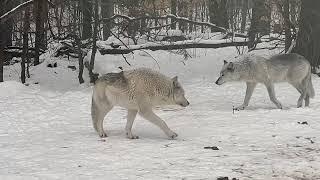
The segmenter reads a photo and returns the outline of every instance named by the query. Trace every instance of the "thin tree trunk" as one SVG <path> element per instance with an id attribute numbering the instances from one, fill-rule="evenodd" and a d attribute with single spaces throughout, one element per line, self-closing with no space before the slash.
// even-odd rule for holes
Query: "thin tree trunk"
<path id="1" fill-rule="evenodd" d="M 204 22 L 205 18 L 206 8 L 205 2 L 204 1 L 201 5 L 201 22 Z M 201 29 L 201 33 L 204 33 L 204 27 L 202 24 Z"/>
<path id="2" fill-rule="evenodd" d="M 84 67 L 83 60 L 83 54 L 81 48 L 81 41 L 79 37 L 77 36 L 76 35 L 75 40 L 77 44 L 78 57 L 79 65 L 79 72 L 78 76 L 79 82 L 80 84 L 84 83 L 83 74 Z"/>
<path id="3" fill-rule="evenodd" d="M 266 0 L 256 0 L 254 1 L 253 2 L 252 15 L 251 24 L 248 35 L 249 37 L 249 46 L 248 46 L 250 49 L 255 47 L 256 41 L 259 34 L 261 35 L 265 35 L 270 33 L 270 18 L 271 12 L 269 8 L 269 7 L 266 6 Z"/>
<path id="4" fill-rule="evenodd" d="M 95 0 L 94 3 L 94 30 L 92 40 L 93 38 L 93 44 L 91 57 L 90 61 L 89 70 L 90 82 L 93 83 L 94 83 L 97 77 L 96 76 L 93 72 L 94 66 L 95 57 L 97 49 L 97 45 L 96 45 L 98 29 L 99 22 L 98 7 L 98 0 Z"/>
<path id="5" fill-rule="evenodd" d="M 0 82 L 2 82 L 4 81 L 3 74 L 4 73 L 3 69 L 4 63 L 5 61 L 9 61 L 11 58 L 8 54 L 4 52 L 5 47 L 11 45 L 12 45 L 12 40 L 13 24 L 13 20 L 11 19 L 6 20 L 8 21 L 1 23 L 0 21 Z M 0 15 L 2 15 L 13 8 L 16 4 L 16 1 L 2 1 L 4 0 L 0 1 Z"/>
<path id="6" fill-rule="evenodd" d="M 5 34 L 4 36 L 5 27 L 4 22 L 3 24 L 0 20 L 0 82 L 3 82 L 4 81 L 3 74 L 3 67 L 5 59 L 4 55 L 5 39 L 4 41 Z M 1 4 L 0 2 L 0 15 L 3 15 L 5 12 L 5 5 L 3 1 Z"/>
<path id="7" fill-rule="evenodd" d="M 241 33 L 244 33 L 245 31 L 247 21 L 245 20 L 247 20 L 248 4 L 248 0 L 242 0 L 242 4 L 241 17 Z"/>
<path id="8" fill-rule="evenodd" d="M 4 81 L 3 74 L 4 73 L 3 71 L 4 59 L 5 61 L 4 54 L 4 46 L 3 35 L 4 37 L 3 30 L 3 26 L 0 22 L 0 82 L 3 82 Z"/>
<path id="9" fill-rule="evenodd" d="M 34 64 L 35 66 L 39 64 L 40 63 L 39 59 L 40 55 L 40 49 L 45 49 L 45 43 L 44 45 L 45 39 L 44 24 L 46 17 L 47 14 L 46 9 L 47 4 L 46 0 L 35 0 L 34 2 L 34 6 L 35 14 L 34 12 L 36 25 L 35 50 L 35 55 Z"/>
<path id="10" fill-rule="evenodd" d="M 102 18 L 110 18 L 113 14 L 114 16 L 114 7 L 113 0 L 102 0 L 102 4 L 101 9 Z M 107 40 L 108 39 L 110 35 L 110 31 L 112 27 L 110 22 L 106 23 L 103 23 L 103 40 Z"/>
<path id="11" fill-rule="evenodd" d="M 188 6 L 189 10 L 188 12 L 189 14 L 189 19 L 192 20 L 193 20 L 192 16 L 193 18 L 193 7 L 194 9 L 192 2 L 194 0 L 189 0 L 189 8 Z M 191 33 L 193 29 L 193 25 L 191 24 L 189 24 L 189 33 Z"/>
<path id="12" fill-rule="evenodd" d="M 228 19 L 227 5 L 227 1 L 225 0 L 220 0 L 222 1 L 216 0 L 210 0 L 209 3 L 209 12 L 210 22 L 217 25 L 218 26 L 223 27 L 228 29 L 229 28 Z M 213 27 L 211 28 L 211 32 L 215 32 L 220 31 L 220 30 Z"/>
<path id="13" fill-rule="evenodd" d="M 30 11 L 29 13 L 30 9 L 28 8 L 26 8 L 25 12 L 23 30 L 23 51 L 21 65 L 21 82 L 24 83 L 26 82 L 26 70 L 25 66 L 26 60 L 28 56 L 28 43 L 29 39 L 28 38 L 28 33 L 30 25 L 30 19 L 29 21 Z"/>
<path id="14" fill-rule="evenodd" d="M 74 38 L 77 46 L 78 56 L 79 71 L 78 76 L 79 83 L 81 84 L 85 82 L 83 78 L 84 63 L 83 62 L 83 53 L 81 48 L 81 44 L 80 31 L 77 27 L 79 27 L 75 24 L 77 24 L 77 19 L 79 11 L 79 6 L 75 3 L 71 6 L 73 7 L 73 11 L 71 19 L 71 21 L 73 25 L 72 30 L 73 35 L 74 33 Z M 77 35 L 77 31 L 79 31 L 78 34 L 80 35 Z"/>
<path id="15" fill-rule="evenodd" d="M 82 39 L 88 39 L 92 37 L 92 28 L 91 24 L 92 16 L 92 4 L 87 0 L 80 0 L 81 4 L 82 18 L 83 23 L 82 28 Z"/>
<path id="16" fill-rule="evenodd" d="M 283 14 L 285 29 L 285 51 L 286 53 L 289 49 L 291 45 L 292 40 L 292 36 L 290 28 L 290 19 L 289 4 L 289 0 L 285 0 L 284 3 Z"/>
<path id="17" fill-rule="evenodd" d="M 177 8 L 176 10 L 177 6 L 177 0 L 171 0 L 171 14 L 176 15 L 177 15 Z M 176 29 L 176 23 L 172 23 L 175 21 L 172 19 L 171 20 L 172 25 L 171 23 L 171 29 Z"/>

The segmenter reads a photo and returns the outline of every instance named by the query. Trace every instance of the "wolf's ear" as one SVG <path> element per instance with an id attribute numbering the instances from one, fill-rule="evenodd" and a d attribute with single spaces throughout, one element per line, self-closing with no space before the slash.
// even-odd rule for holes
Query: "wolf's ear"
<path id="1" fill-rule="evenodd" d="M 178 76 L 176 76 L 172 78 L 173 83 L 174 82 L 177 82 L 178 80 Z"/>
<path id="2" fill-rule="evenodd" d="M 178 76 L 176 76 L 172 78 L 173 84 L 175 87 L 177 85 L 178 81 Z"/>
<path id="3" fill-rule="evenodd" d="M 228 63 L 225 59 L 224 61 L 224 65 Z"/>
<path id="4" fill-rule="evenodd" d="M 229 70 L 233 72 L 234 70 L 234 63 L 232 62 L 230 62 L 227 67 L 227 70 Z"/>

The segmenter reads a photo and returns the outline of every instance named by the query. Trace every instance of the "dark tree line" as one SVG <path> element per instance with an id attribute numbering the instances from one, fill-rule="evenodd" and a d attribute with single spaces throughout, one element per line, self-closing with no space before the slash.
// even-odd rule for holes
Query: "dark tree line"
<path id="1" fill-rule="evenodd" d="M 305 56 L 315 68 L 320 65 L 319 40 L 319 33 L 320 1 L 316 0 L 197 0 L 94 0 L 90 1 L 84 0 L 2 0 L 0 4 L 0 16 L 4 15 L 12 9 L 23 3 L 30 3 L 14 11 L 0 21 L 0 82 L 3 81 L 3 66 L 9 62 L 12 57 L 16 56 L 21 57 L 21 81 L 25 83 L 25 78 L 29 76 L 29 66 L 41 64 L 40 55 L 47 49 L 47 45 L 52 41 L 68 39 L 74 41 L 73 45 L 65 44 L 68 50 L 63 52 L 70 56 L 70 51 L 76 54 L 79 59 L 79 83 L 83 82 L 82 74 L 84 66 L 83 59 L 86 53 L 85 49 L 92 49 L 90 64 L 87 67 L 90 73 L 92 83 L 96 76 L 93 72 L 95 54 L 97 50 L 96 40 L 106 40 L 111 36 L 118 38 L 128 38 L 137 44 L 140 37 L 145 36 L 151 41 L 156 41 L 155 37 L 162 31 L 175 30 L 181 30 L 184 34 L 193 33 L 216 32 L 233 33 L 247 37 L 248 41 L 245 45 L 250 49 L 254 49 L 262 37 L 271 33 L 283 34 L 285 38 L 283 40 L 286 52 L 292 50 Z M 124 15 L 138 20 L 122 19 L 108 20 L 115 14 Z M 165 16 L 170 14 L 175 15 L 170 18 L 155 18 Z M 8 52 L 8 48 L 17 49 L 16 53 Z M 208 22 L 217 26 L 211 26 L 199 22 Z M 188 21 L 182 20 L 174 17 L 185 17 Z M 158 47 L 162 50 L 167 47 Z M 194 45 L 189 47 L 198 47 Z"/>

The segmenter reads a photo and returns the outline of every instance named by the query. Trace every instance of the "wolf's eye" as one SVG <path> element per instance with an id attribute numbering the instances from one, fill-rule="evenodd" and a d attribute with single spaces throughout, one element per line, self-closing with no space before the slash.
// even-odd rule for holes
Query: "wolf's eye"
<path id="1" fill-rule="evenodd" d="M 220 75 L 223 77 L 224 75 L 225 74 Z"/>

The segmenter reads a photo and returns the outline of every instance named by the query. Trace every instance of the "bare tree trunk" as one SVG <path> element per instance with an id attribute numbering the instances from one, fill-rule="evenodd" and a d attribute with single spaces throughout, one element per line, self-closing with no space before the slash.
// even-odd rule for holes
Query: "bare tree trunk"
<path id="1" fill-rule="evenodd" d="M 313 72 L 315 71 L 316 67 L 319 67 L 320 63 L 320 28 L 319 24 L 320 14 L 319 12 L 320 8 L 320 1 L 318 0 L 303 0 L 301 5 L 300 19 L 299 26 L 299 30 L 296 43 L 296 47 L 292 51 L 302 55 L 309 60 L 313 68 Z"/>
<path id="2" fill-rule="evenodd" d="M 284 4 L 283 13 L 284 22 L 285 28 L 284 26 L 285 30 L 285 51 L 286 53 L 289 49 L 291 45 L 292 40 L 292 36 L 290 28 L 290 19 L 289 4 L 289 0 L 285 0 L 283 6 Z"/>
<path id="3" fill-rule="evenodd" d="M 26 70 L 25 66 L 26 60 L 28 56 L 28 41 L 29 41 L 28 37 L 28 33 L 30 25 L 30 18 L 29 20 L 30 13 L 30 9 L 28 8 L 26 8 L 24 17 L 23 32 L 23 51 L 21 65 L 21 82 L 24 83 L 26 82 Z"/>
<path id="4" fill-rule="evenodd" d="M 218 26 L 223 27 L 228 29 L 229 27 L 228 18 L 227 5 L 227 1 L 225 0 L 209 0 L 209 12 L 210 22 L 217 25 Z M 222 31 L 213 27 L 211 28 L 211 32 L 217 32 Z"/>
<path id="5" fill-rule="evenodd" d="M 1 23 L 0 21 L 0 82 L 2 82 L 4 81 L 3 76 L 4 71 L 3 70 L 4 62 L 9 59 L 8 55 L 5 53 L 4 52 L 5 47 L 12 44 L 12 39 L 13 21 L 10 19 L 5 22 Z M 13 1 L 2 1 L 4 0 L 0 1 L 0 15 L 2 15 L 13 8 L 13 5 L 16 3 Z"/>
<path id="6" fill-rule="evenodd" d="M 45 49 L 45 30 L 44 26 L 46 21 L 45 21 L 47 14 L 47 1 L 45 0 L 35 0 L 34 3 L 34 7 L 35 13 L 34 11 L 36 25 L 36 29 L 35 46 L 35 55 L 34 64 L 35 66 L 39 64 L 40 63 L 39 59 L 40 55 L 40 49 Z"/>
<path id="7" fill-rule="evenodd" d="M 4 55 L 4 43 L 3 39 L 4 34 L 2 30 L 3 30 L 3 26 L 0 22 L 0 82 L 3 82 L 4 81 L 3 74 L 4 73 L 3 68 L 5 58 Z"/>
<path id="8" fill-rule="evenodd" d="M 113 0 L 102 0 L 102 4 L 101 9 L 102 18 L 110 18 L 113 14 L 114 16 L 114 7 Z M 110 22 L 106 23 L 103 23 L 103 40 L 107 40 L 110 35 L 110 31 L 112 27 Z"/>
<path id="9" fill-rule="evenodd" d="M 190 21 L 191 20 L 193 20 L 193 14 L 194 10 L 193 7 L 194 9 L 192 1 L 194 0 L 189 0 L 189 8 L 188 6 L 189 11 L 188 12 Z M 193 24 L 189 24 L 189 33 L 191 33 L 193 29 Z"/>
<path id="10" fill-rule="evenodd" d="M 93 38 L 93 44 L 91 57 L 90 61 L 89 70 L 90 82 L 93 83 L 94 83 L 97 77 L 93 72 L 94 66 L 95 56 L 97 51 L 97 47 L 96 43 L 97 39 L 98 27 L 99 23 L 98 0 L 95 0 L 94 3 L 94 30 L 92 40 Z"/>
<path id="11" fill-rule="evenodd" d="M 180 1 L 178 3 L 178 15 L 182 17 L 187 17 L 188 11 L 187 12 L 188 8 L 187 5 L 184 3 L 186 2 Z M 184 22 L 179 22 L 179 30 L 183 31 L 181 32 L 186 32 L 187 28 L 187 24 Z"/>
<path id="12" fill-rule="evenodd" d="M 247 20 L 248 4 L 248 0 L 242 0 L 242 4 L 241 17 L 241 33 L 244 33 L 245 31 L 247 21 L 245 20 Z"/>
<path id="13" fill-rule="evenodd" d="M 255 46 L 256 41 L 259 35 L 265 35 L 270 33 L 270 17 L 271 13 L 270 9 L 266 5 L 267 0 L 254 0 L 253 3 L 252 13 L 251 26 L 249 30 L 248 37 L 249 35 L 249 42 L 250 42 L 248 47 L 250 48 L 254 48 Z"/>
<path id="14" fill-rule="evenodd" d="M 88 39 L 92 37 L 92 28 L 91 24 L 92 18 L 92 4 L 87 0 L 82 0 L 80 1 L 81 5 L 82 17 L 82 24 L 83 22 L 82 29 L 82 39 Z"/>
<path id="15" fill-rule="evenodd" d="M 0 82 L 3 82 L 4 81 L 3 74 L 3 67 L 5 59 L 4 51 L 5 43 L 5 27 L 4 22 L 3 24 L 0 20 Z M 0 15 L 3 15 L 5 12 L 5 3 L 2 1 L 0 4 Z"/>
<path id="16" fill-rule="evenodd" d="M 206 9 L 206 5 L 204 1 L 201 5 L 201 22 L 204 22 L 205 18 L 206 14 L 205 16 L 206 10 L 205 12 Z M 204 33 L 204 27 L 202 24 L 201 29 L 201 33 Z"/>
<path id="17" fill-rule="evenodd" d="M 177 6 L 177 0 L 171 0 L 171 14 L 176 15 L 177 15 L 177 10 L 176 12 L 177 8 L 176 10 Z M 171 20 L 172 25 L 171 23 L 171 29 L 176 29 L 176 23 L 172 23 L 175 21 L 172 19 Z"/>
<path id="18" fill-rule="evenodd" d="M 79 4 L 77 4 L 76 2 L 72 5 L 73 7 L 73 11 L 71 21 L 73 25 L 72 30 L 73 35 L 74 33 L 74 38 L 77 46 L 78 58 L 79 69 L 78 78 L 80 84 L 84 83 L 85 82 L 83 78 L 83 74 L 84 66 L 83 59 L 84 57 L 83 52 L 81 48 L 81 40 L 80 36 L 81 32 L 78 28 L 80 26 L 77 26 L 77 20 L 78 14 L 80 11 Z M 77 32 L 78 30 L 78 34 Z"/>
<path id="19" fill-rule="evenodd" d="M 78 76 L 79 82 L 80 84 L 84 83 L 83 74 L 84 67 L 83 58 L 83 54 L 81 48 L 81 42 L 80 37 L 79 37 L 75 35 L 75 39 L 77 46 L 78 55 L 79 57 L 78 56 L 79 66 L 79 72 Z"/>

